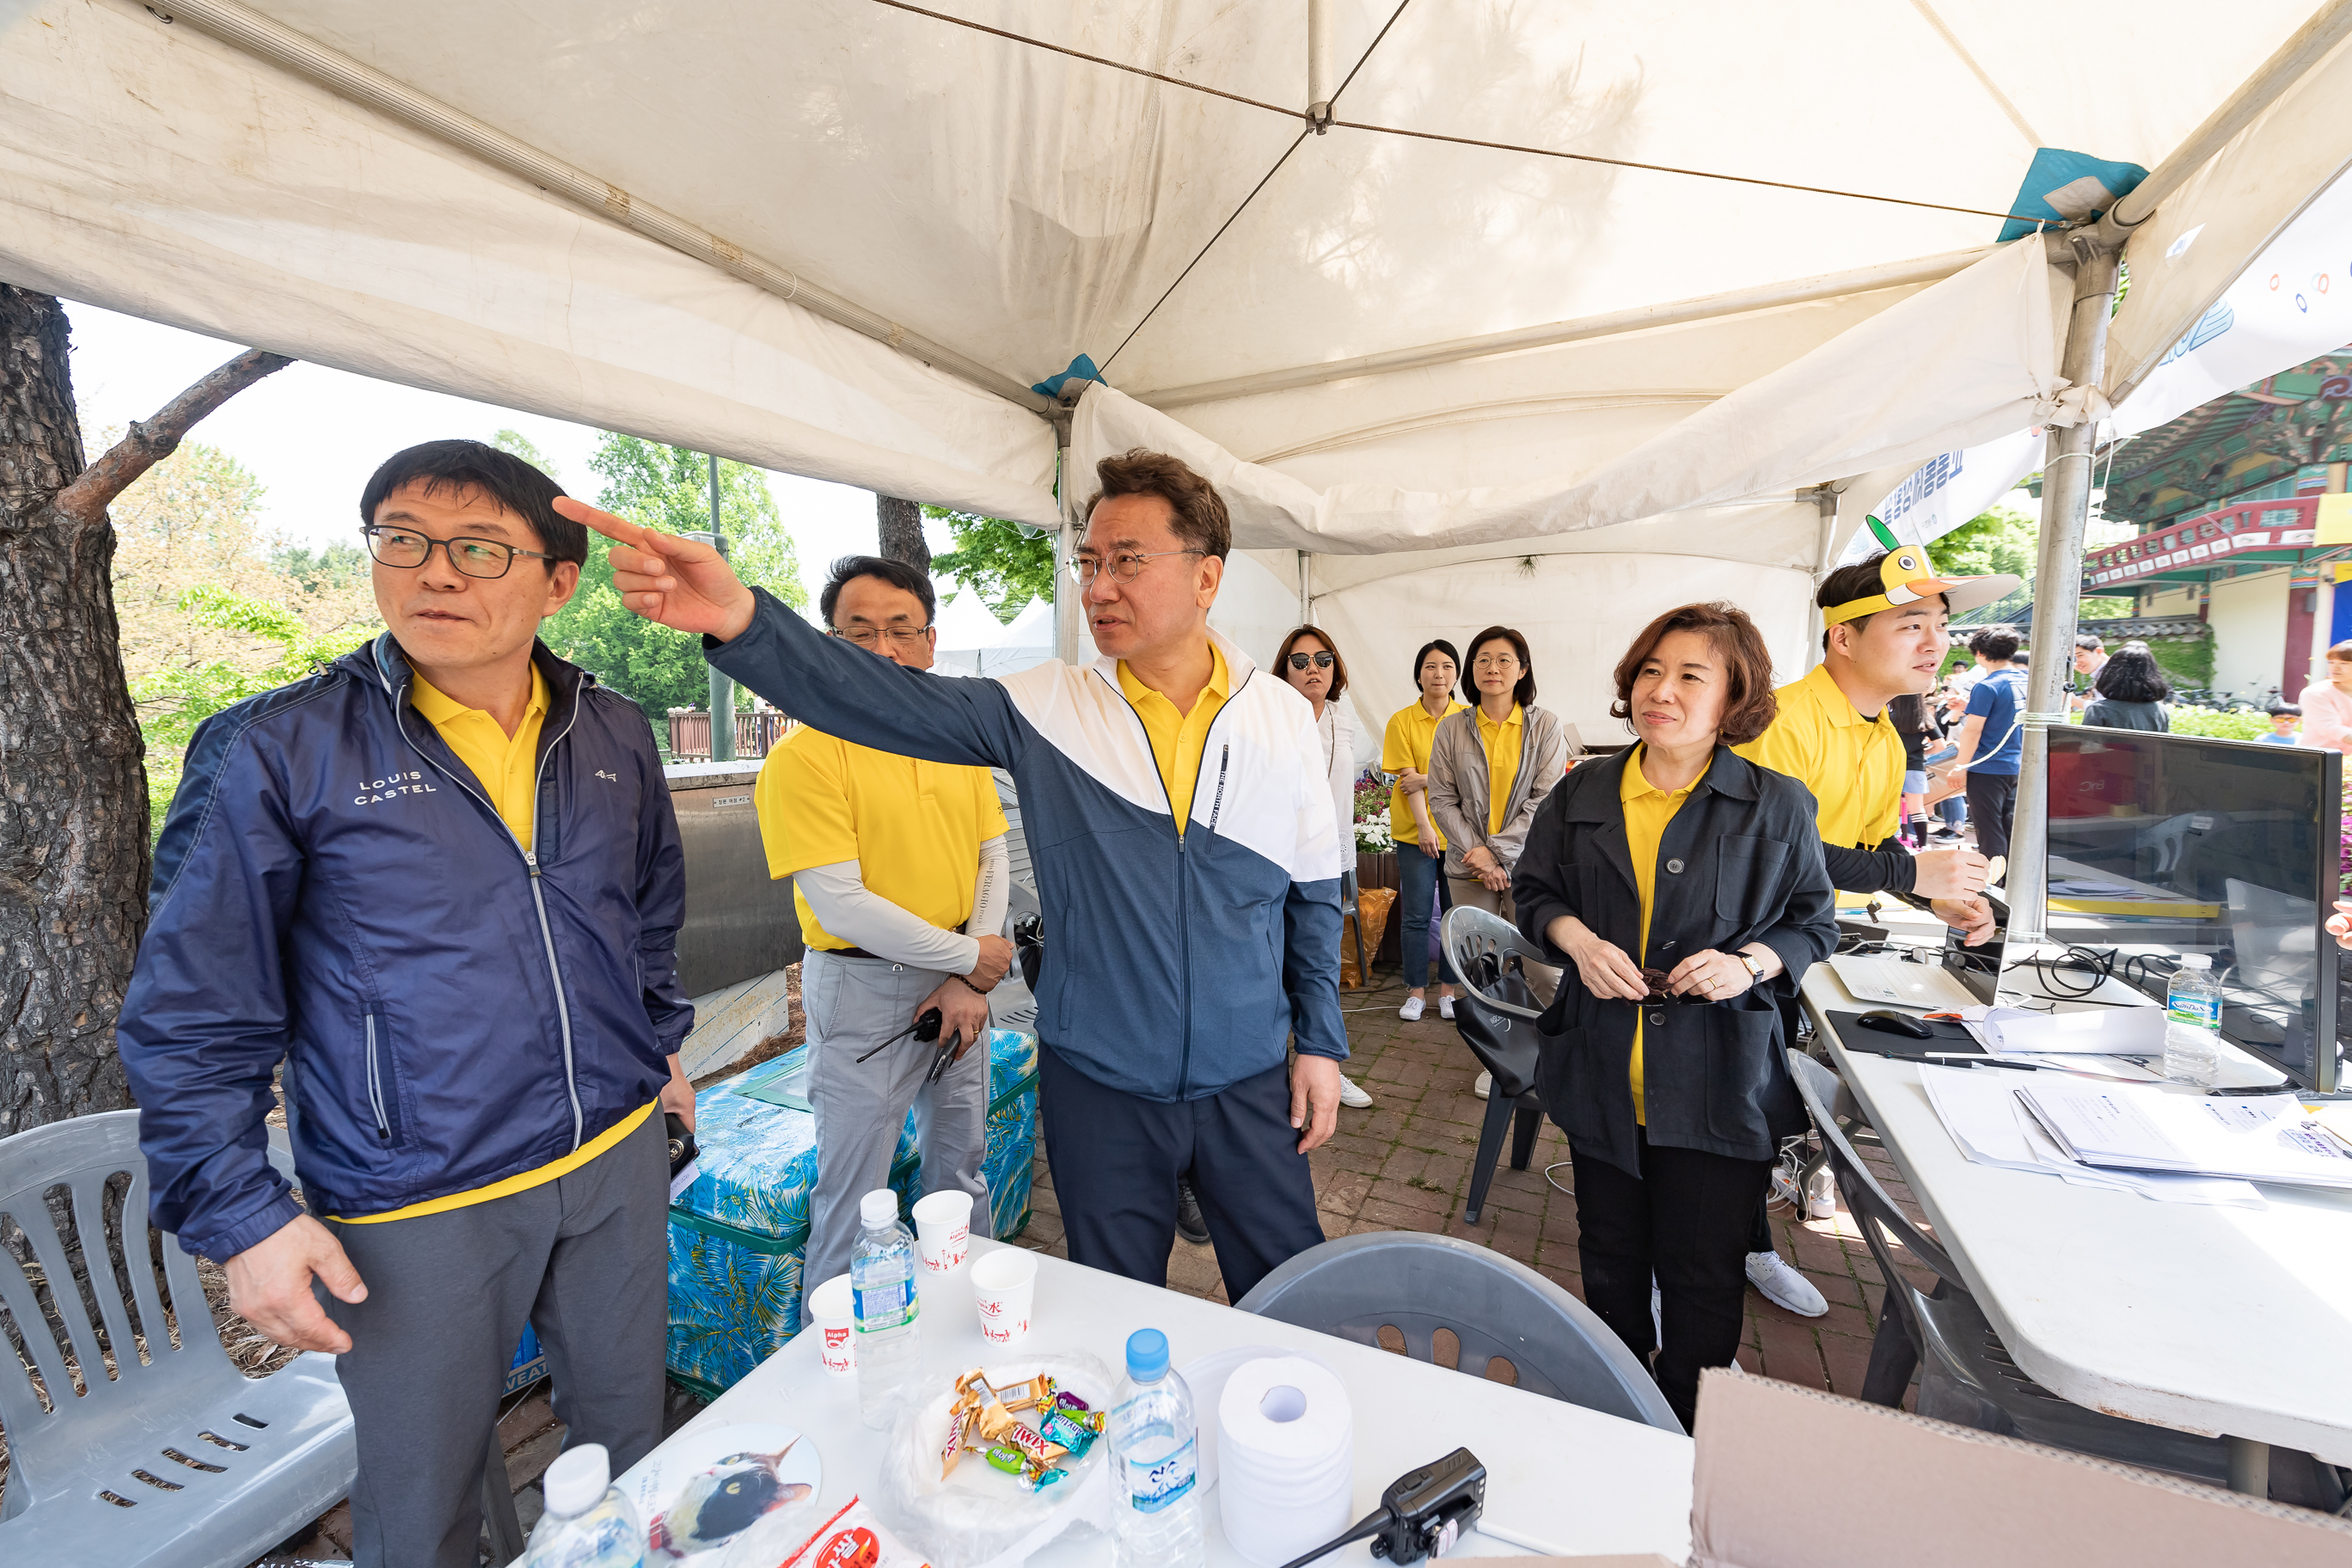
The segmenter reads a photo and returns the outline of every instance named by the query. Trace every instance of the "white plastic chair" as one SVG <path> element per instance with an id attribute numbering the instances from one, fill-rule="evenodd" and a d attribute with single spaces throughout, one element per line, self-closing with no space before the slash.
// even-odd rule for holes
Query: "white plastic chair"
<path id="1" fill-rule="evenodd" d="M 242 1568 L 345 1497 L 357 1473 L 352 1419 L 331 1355 L 310 1352 L 265 1379 L 247 1379 L 231 1362 L 215 1331 L 193 1261 L 167 1234 L 159 1249 L 181 1344 L 173 1349 L 151 1258 L 147 1173 L 138 1142 L 137 1111 L 89 1115 L 0 1139 L 0 1210 L 29 1240 L 42 1283 L 38 1289 L 9 1248 L 0 1247 L 0 1321 L 24 1346 L 24 1356 L 0 1342 L 0 1423 L 8 1441 L 12 1467 L 0 1504 L 0 1563 L 97 1563 L 106 1568 Z M 48 1194 L 68 1193 L 71 1222 L 87 1250 L 88 1294 L 76 1287 L 72 1254 L 52 1220 Z M 273 1133 L 272 1163 L 291 1175 L 282 1133 Z M 119 1214 L 120 1259 L 103 1241 L 109 1219 Z M 129 1177 L 118 1211 L 106 1188 L 117 1174 Z M 44 1307 L 64 1324 L 61 1340 Z"/>

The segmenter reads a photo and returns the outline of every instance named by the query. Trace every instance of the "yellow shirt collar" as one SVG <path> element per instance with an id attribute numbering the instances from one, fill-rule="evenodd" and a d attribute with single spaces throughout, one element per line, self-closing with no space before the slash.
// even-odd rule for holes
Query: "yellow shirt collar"
<path id="1" fill-rule="evenodd" d="M 1832 723 L 1845 727 L 1873 722 L 1861 714 L 1852 700 L 1838 685 L 1824 662 L 1815 666 L 1802 682 Z"/>
<path id="2" fill-rule="evenodd" d="M 1643 749 L 1638 742 L 1628 757 L 1621 780 L 1621 804 L 1633 802 L 1648 795 L 1655 795 L 1676 801 L 1685 798 L 1707 774 L 1706 769 L 1688 784 L 1672 792 L 1663 790 L 1648 782 L 1640 766 Z"/>
<path id="3" fill-rule="evenodd" d="M 1523 707 L 1516 702 L 1507 719 L 1498 722 L 1489 719 L 1482 706 L 1476 709 L 1479 724 L 1491 730 L 1521 725 L 1523 718 Z"/>
<path id="4" fill-rule="evenodd" d="M 469 714 L 490 718 L 486 710 L 470 708 L 442 692 L 412 668 L 411 702 L 427 721 L 437 726 Z M 533 660 L 531 667 L 531 692 L 526 707 L 525 721 L 534 712 L 543 715 L 550 706 L 551 693 L 543 673 Z"/>
<path id="5" fill-rule="evenodd" d="M 1213 658 L 1213 668 L 1210 679 L 1202 690 L 1202 696 L 1213 692 L 1221 699 L 1230 696 L 1230 674 L 1227 662 L 1222 650 L 1213 637 L 1209 643 Z M 1131 702 L 1142 700 L 1146 696 L 1153 697 L 1173 708 L 1172 702 L 1163 695 L 1146 686 L 1131 672 L 1127 661 L 1122 658 L 1117 661 L 1117 673 L 1122 691 Z"/>

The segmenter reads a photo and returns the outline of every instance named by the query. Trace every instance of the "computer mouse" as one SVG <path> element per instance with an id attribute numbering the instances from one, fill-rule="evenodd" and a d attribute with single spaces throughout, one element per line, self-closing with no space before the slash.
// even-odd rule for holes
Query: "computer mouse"
<path id="1" fill-rule="evenodd" d="M 1935 1031 L 1924 1020 L 1913 1015 L 1888 1009 L 1877 1009 L 1859 1015 L 1855 1022 L 1862 1027 L 1885 1033 L 1902 1035 L 1919 1039 L 1934 1038 Z"/>

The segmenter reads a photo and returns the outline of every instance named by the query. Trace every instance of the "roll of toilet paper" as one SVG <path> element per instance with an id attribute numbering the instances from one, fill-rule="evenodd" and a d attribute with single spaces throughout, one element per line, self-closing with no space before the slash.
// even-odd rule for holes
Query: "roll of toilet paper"
<path id="1" fill-rule="evenodd" d="M 1218 1403 L 1221 1514 L 1228 1540 L 1244 1558 L 1265 1568 L 1289 1561 L 1344 1531 L 1352 1519 L 1352 1412 L 1343 1386 L 1330 1372 L 1317 1363 L 1292 1356 L 1248 1362 L 1233 1373 Z"/>

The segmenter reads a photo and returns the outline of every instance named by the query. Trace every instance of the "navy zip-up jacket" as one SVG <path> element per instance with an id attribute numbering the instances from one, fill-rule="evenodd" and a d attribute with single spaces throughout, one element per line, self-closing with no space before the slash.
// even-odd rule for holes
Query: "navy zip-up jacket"
<path id="1" fill-rule="evenodd" d="M 267 1237 L 301 1212 L 265 1156 L 273 1070 L 283 1061 L 297 1169 L 313 1215 L 365 1215 L 477 1188 L 557 1160 L 656 1098 L 694 1013 L 677 985 L 674 942 L 685 900 L 679 834 L 650 729 L 639 707 L 539 646 L 532 655 L 551 690 L 539 745 L 533 849 L 527 854 L 435 727 L 409 704 L 412 672 L 389 633 L 314 677 L 236 704 L 198 727 L 157 848 L 149 923 L 117 1029 L 121 1054 L 140 1109 L 152 1219 L 190 1250 L 223 1260 Z"/>
<path id="2" fill-rule="evenodd" d="M 1083 668 L 1051 661 L 1001 679 L 940 678 L 899 667 L 824 634 L 761 589 L 752 625 L 729 644 L 705 641 L 709 661 L 795 718 L 856 743 L 933 762 L 1003 768 L 1013 774 L 1048 931 L 1039 993 L 1038 1033 L 1058 1054 L 1096 1081 L 1150 1101 L 1197 1100 L 1283 1064 L 1293 1035 L 1299 1053 L 1345 1059 L 1349 1052 L 1337 994 L 1342 843 L 1312 709 L 1296 689 L 1258 671 L 1236 646 L 1212 632 L 1226 660 L 1233 689 L 1205 733 L 1186 832 L 1180 837 L 1142 720 L 1121 692 L 1113 658 Z"/>

